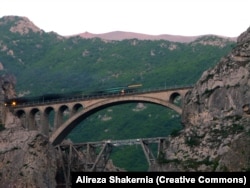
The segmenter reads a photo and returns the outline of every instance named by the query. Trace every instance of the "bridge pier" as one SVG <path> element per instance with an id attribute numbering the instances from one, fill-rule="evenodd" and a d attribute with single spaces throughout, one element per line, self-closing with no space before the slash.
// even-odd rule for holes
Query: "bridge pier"
<path id="1" fill-rule="evenodd" d="M 150 166 L 156 163 L 154 162 L 156 161 L 153 153 L 149 147 L 149 143 L 146 141 L 140 140 L 141 145 L 144 153 L 146 157 L 147 161 L 149 165 Z"/>
<path id="2" fill-rule="evenodd" d="M 40 113 L 40 121 L 39 128 L 41 132 L 45 135 L 49 136 L 49 118 L 47 113 L 41 112 Z"/>
<path id="3" fill-rule="evenodd" d="M 105 143 L 95 161 L 91 169 L 90 170 L 91 172 L 95 171 L 100 172 L 104 170 L 107 163 L 112 150 L 112 145 L 108 143 Z"/>
<path id="4" fill-rule="evenodd" d="M 166 138 L 162 137 L 158 137 L 154 138 L 135 139 L 123 140 L 112 140 L 96 142 L 79 143 L 61 144 L 54 146 L 57 150 L 60 157 L 60 161 L 59 162 L 57 180 L 58 184 L 65 186 L 68 188 L 70 188 L 71 172 L 101 172 L 105 171 L 105 168 L 108 162 L 113 147 L 125 145 L 137 144 L 141 145 L 149 165 L 149 169 L 157 162 L 154 156 L 152 151 L 149 146 L 149 144 L 154 144 L 158 143 L 158 153 L 157 160 L 162 151 L 164 143 L 165 145 Z"/>
<path id="5" fill-rule="evenodd" d="M 53 126 L 54 130 L 57 130 L 63 122 L 63 114 L 60 110 L 56 110 L 55 112 L 54 123 L 54 128 Z"/>
<path id="6" fill-rule="evenodd" d="M 63 177 L 59 178 L 64 181 L 63 182 L 59 182 L 67 186 L 71 185 L 70 184 L 70 173 L 73 171 L 100 172 L 104 171 L 110 155 L 112 150 L 112 145 L 109 143 L 103 143 L 98 145 L 94 145 L 90 143 L 85 143 L 81 144 L 74 144 L 60 145 L 56 146 L 56 148 L 59 154 L 60 158 L 60 162 L 59 166 L 61 170 L 62 172 L 63 170 Z M 101 149 L 99 153 L 97 153 L 97 149 Z"/>
<path id="7" fill-rule="evenodd" d="M 57 130 L 64 122 L 66 117 L 65 117 L 66 115 L 65 114 L 68 109 L 68 118 L 73 117 L 71 116 L 75 115 L 76 112 L 72 109 L 71 110 L 71 106 L 68 107 L 64 106 L 63 106 L 59 108 L 60 109 L 56 108 L 54 109 L 55 113 L 54 116 L 53 127 L 53 131 Z"/>
<path id="8" fill-rule="evenodd" d="M 27 126 L 29 130 L 37 130 L 38 129 L 38 125 L 36 120 L 35 117 L 36 115 L 33 113 L 29 113 L 31 114 L 27 117 L 26 117 L 28 125 L 29 126 Z"/>
<path id="9" fill-rule="evenodd" d="M 166 139 L 159 139 L 158 146 L 157 159 L 163 151 L 163 148 L 165 147 L 163 147 L 166 142 Z"/>
<path id="10" fill-rule="evenodd" d="M 144 140 L 140 140 L 140 143 L 142 147 L 144 153 L 146 157 L 147 161 L 149 165 L 149 167 L 150 167 L 156 164 L 157 161 L 156 161 L 161 153 L 162 153 L 163 147 L 164 144 L 166 139 L 164 138 L 160 138 L 158 141 L 158 148 L 157 155 L 156 159 L 152 151 L 149 146 L 149 142 Z"/>

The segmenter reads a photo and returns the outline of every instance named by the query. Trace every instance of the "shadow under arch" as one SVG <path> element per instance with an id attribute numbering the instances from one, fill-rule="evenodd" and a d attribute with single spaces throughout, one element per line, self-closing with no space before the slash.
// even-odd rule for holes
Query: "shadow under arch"
<path id="1" fill-rule="evenodd" d="M 169 99 L 171 103 L 175 103 L 176 99 L 181 98 L 181 94 L 177 92 L 175 92 L 171 94 Z"/>
<path id="2" fill-rule="evenodd" d="M 182 109 L 179 107 L 167 101 L 164 101 L 159 99 L 148 97 L 133 97 L 133 99 L 129 98 L 123 98 L 115 100 L 113 100 L 107 99 L 107 100 L 96 103 L 86 108 L 80 112 L 76 114 L 70 118 L 59 127 L 50 137 L 50 141 L 53 145 L 57 145 L 61 143 L 66 136 L 83 120 L 92 114 L 96 113 L 98 111 L 111 106 L 127 103 L 142 102 L 151 103 L 159 105 L 164 106 L 173 110 L 180 114 L 182 113 Z"/>

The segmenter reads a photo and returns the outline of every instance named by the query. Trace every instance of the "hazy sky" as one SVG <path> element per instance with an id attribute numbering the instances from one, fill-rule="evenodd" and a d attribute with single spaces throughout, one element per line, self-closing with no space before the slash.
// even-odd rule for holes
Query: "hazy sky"
<path id="1" fill-rule="evenodd" d="M 87 32 L 98 34 L 114 31 L 125 31 L 155 35 L 164 34 L 171 34 L 176 35 L 191 36 L 207 34 L 214 34 L 232 37 L 237 37 L 250 26 L 250 0 L 1 0 L 0 9 L 0 17 L 9 15 L 24 16 L 28 18 L 37 26 L 47 32 L 52 31 L 64 36 Z"/>

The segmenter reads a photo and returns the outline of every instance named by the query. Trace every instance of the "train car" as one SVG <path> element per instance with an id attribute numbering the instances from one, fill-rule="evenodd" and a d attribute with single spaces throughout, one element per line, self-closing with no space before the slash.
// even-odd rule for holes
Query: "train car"
<path id="1" fill-rule="evenodd" d="M 131 84 L 133 85 L 129 85 L 126 87 L 131 88 L 135 88 L 142 87 L 142 84 Z"/>
<path id="2" fill-rule="evenodd" d="M 42 102 L 55 101 L 66 97 L 66 95 L 62 94 L 52 93 L 50 94 L 45 94 L 39 97 L 39 102 Z"/>
<path id="3" fill-rule="evenodd" d="M 112 94 L 122 94 L 134 92 L 140 87 L 142 87 L 142 84 L 131 84 L 133 85 L 123 86 L 115 87 L 106 89 L 93 92 L 92 93 L 92 94 L 97 95 Z"/>
<path id="4" fill-rule="evenodd" d="M 7 99 L 5 99 L 5 106 L 14 106 L 12 107 L 19 105 L 35 103 L 38 103 L 48 101 L 55 100 L 61 97 L 61 95 L 55 94 L 45 94 L 45 95 L 29 97 L 19 97 Z"/>
<path id="5" fill-rule="evenodd" d="M 29 103 L 44 102 L 54 101 L 61 100 L 71 97 L 89 96 L 89 95 L 93 96 L 98 95 L 103 95 L 118 94 L 123 95 L 127 93 L 137 92 L 138 88 L 142 87 L 142 84 L 131 84 L 131 85 L 115 87 L 102 90 L 99 90 L 91 92 L 87 94 L 81 91 L 77 91 L 63 94 L 59 94 L 55 93 L 47 94 L 42 95 L 33 97 L 20 97 L 8 99 L 5 100 L 5 106 L 13 106 L 25 104 Z"/>
<path id="6" fill-rule="evenodd" d="M 29 99 L 25 97 L 17 97 L 15 98 L 5 99 L 4 103 L 5 101 L 5 106 L 13 106 L 14 108 L 14 106 L 26 103 L 30 100 Z"/>
<path id="7" fill-rule="evenodd" d="M 118 93 L 118 94 L 122 92 L 122 91 L 126 89 L 126 87 L 122 86 L 120 87 L 109 88 L 104 90 L 103 89 L 104 93 L 109 94 L 113 94 Z"/>
<path id="8" fill-rule="evenodd" d="M 90 92 L 91 97 L 92 96 L 95 95 L 93 96 L 98 95 L 104 95 L 113 94 L 117 94 L 121 92 L 121 91 L 125 89 L 125 87 L 115 87 L 111 88 L 100 90 Z"/>
<path id="9" fill-rule="evenodd" d="M 128 85 L 126 89 L 125 88 L 125 92 L 133 92 L 137 91 L 139 87 L 142 87 L 142 84 L 131 84 L 133 85 Z"/>
<path id="10" fill-rule="evenodd" d="M 4 101 L 4 105 L 7 106 L 16 106 L 16 100 L 12 99 L 5 99 Z"/>

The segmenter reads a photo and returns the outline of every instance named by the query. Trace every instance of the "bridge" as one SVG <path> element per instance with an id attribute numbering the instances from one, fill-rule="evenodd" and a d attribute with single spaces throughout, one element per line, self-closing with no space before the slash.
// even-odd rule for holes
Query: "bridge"
<path id="1" fill-rule="evenodd" d="M 185 96 L 188 91 L 193 87 L 189 86 L 184 86 L 186 87 L 165 88 L 146 90 L 140 90 L 127 93 L 115 93 L 91 96 L 81 96 L 73 97 L 61 98 L 57 100 L 28 102 L 5 108 L 10 108 L 9 110 L 13 111 L 14 114 L 20 118 L 23 126 L 28 130 L 38 130 L 49 137 L 50 141 L 53 145 L 57 145 L 61 143 L 64 139 L 71 131 L 75 127 L 83 120 L 92 114 L 100 110 L 110 106 L 122 104 L 126 103 L 137 102 L 152 103 L 164 106 L 175 111 L 181 115 L 182 113 L 182 102 L 176 102 L 177 99 L 182 100 Z M 52 116 L 53 122 L 50 121 Z"/>
<path id="2" fill-rule="evenodd" d="M 61 185 L 66 185 L 66 187 L 70 185 L 71 176 L 70 172 L 101 172 L 108 170 L 104 168 L 107 166 L 111 152 L 113 147 L 116 147 L 128 145 L 141 145 L 141 146 L 146 157 L 148 163 L 150 167 L 157 163 L 157 158 L 158 160 L 162 150 L 163 146 L 168 138 L 162 137 L 157 137 L 155 138 L 142 138 L 122 140 L 107 140 L 95 142 L 77 143 L 63 143 L 56 146 L 60 156 L 61 160 L 59 163 L 61 169 L 62 175 L 60 182 Z M 158 149 L 156 158 L 150 147 L 150 144 L 158 144 Z"/>

